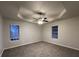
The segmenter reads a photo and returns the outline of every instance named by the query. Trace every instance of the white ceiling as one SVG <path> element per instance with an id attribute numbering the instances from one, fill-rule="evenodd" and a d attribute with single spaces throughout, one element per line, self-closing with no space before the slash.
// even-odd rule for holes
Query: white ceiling
<path id="1" fill-rule="evenodd" d="M 41 16 L 35 13 L 36 12 L 41 12 L 45 13 L 45 15 L 47 18 L 48 22 L 51 22 L 57 19 L 67 18 L 76 17 L 74 16 L 79 16 L 79 12 L 78 14 L 79 10 L 79 2 L 69 2 L 63 1 L 65 2 L 61 1 L 62 2 L 58 1 L 54 2 L 56 1 L 49 1 L 51 2 L 47 1 L 32 1 L 28 2 L 30 1 L 22 2 L 23 1 L 19 2 L 21 1 L 17 2 L 12 2 L 6 1 L 8 2 L 0 2 L 0 13 L 3 17 L 3 18 L 18 19 L 31 22 L 36 23 L 37 20 L 33 18 L 37 18 L 37 19 Z M 19 18 L 18 16 L 19 14 Z"/>
<path id="2" fill-rule="evenodd" d="M 24 19 L 27 21 L 31 21 L 35 23 L 37 23 L 36 19 L 39 20 L 37 19 L 40 18 L 40 15 L 39 15 L 34 12 L 40 12 L 38 11 L 45 13 L 46 15 L 45 16 L 49 19 L 47 19 L 49 22 L 52 21 L 59 16 L 61 12 L 65 9 L 61 2 L 26 2 L 26 3 L 22 5 L 19 9 L 19 13 L 23 18 Z M 32 18 L 37 18 L 35 19 Z"/>

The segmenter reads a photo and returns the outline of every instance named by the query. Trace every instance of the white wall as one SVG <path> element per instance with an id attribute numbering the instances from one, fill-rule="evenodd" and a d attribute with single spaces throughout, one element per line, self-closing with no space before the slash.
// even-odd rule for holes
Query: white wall
<path id="1" fill-rule="evenodd" d="M 36 42 L 41 41 L 41 27 L 35 24 L 27 22 L 15 20 L 10 20 L 12 19 L 8 20 L 5 19 L 3 22 L 4 23 L 3 27 L 4 25 L 4 49 L 6 49 L 15 47 L 23 45 L 32 43 Z M 11 41 L 10 38 L 10 29 L 9 28 L 10 24 L 19 24 L 20 28 L 20 39 L 15 41 Z"/>
<path id="2" fill-rule="evenodd" d="M 3 41 L 2 32 L 2 17 L 0 15 L 0 57 L 2 55 L 3 49 L 3 44 L 2 41 L 3 43 L 2 39 Z"/>
<path id="3" fill-rule="evenodd" d="M 57 21 L 44 25 L 43 26 L 43 41 L 44 41 L 55 44 L 67 47 L 79 50 L 79 17 L 75 17 L 75 18 L 68 19 Z M 53 39 L 52 36 L 52 26 L 55 26 L 53 25 L 58 25 L 59 29 L 58 27 L 58 39 Z"/>
<path id="4" fill-rule="evenodd" d="M 23 45 L 32 43 L 42 41 L 43 38 L 43 42 L 44 41 L 55 44 L 71 48 L 79 50 L 79 45 L 78 47 L 79 43 L 79 17 L 75 17 L 75 18 L 68 19 L 57 21 L 50 23 L 47 24 L 42 26 L 39 26 L 35 24 L 27 22 L 15 20 L 4 20 L 3 23 L 4 23 L 3 27 L 3 31 L 4 35 L 3 33 L 4 39 L 4 49 L 13 48 L 14 47 Z M 19 24 L 20 26 L 20 40 L 12 41 L 10 39 L 10 30 L 9 32 L 10 29 L 9 28 L 10 24 L 13 24 L 11 23 L 15 24 Z M 53 25 L 58 25 L 59 28 L 57 29 L 59 29 L 58 34 L 58 39 L 53 39 L 52 36 L 52 26 L 55 26 Z"/>

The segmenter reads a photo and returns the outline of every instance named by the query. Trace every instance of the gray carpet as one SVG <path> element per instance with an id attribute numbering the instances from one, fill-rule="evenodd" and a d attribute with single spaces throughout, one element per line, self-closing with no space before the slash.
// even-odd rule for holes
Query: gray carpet
<path id="1" fill-rule="evenodd" d="M 45 42 L 37 42 L 39 43 L 35 43 L 31 44 L 18 47 L 10 49 L 5 50 L 2 55 L 2 57 L 78 57 L 79 55 L 79 51 L 78 51 L 71 49 L 59 46 Z"/>

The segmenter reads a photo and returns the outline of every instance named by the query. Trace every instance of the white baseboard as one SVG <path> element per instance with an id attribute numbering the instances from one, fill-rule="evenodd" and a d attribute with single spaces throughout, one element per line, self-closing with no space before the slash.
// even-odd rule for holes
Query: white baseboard
<path id="1" fill-rule="evenodd" d="M 2 49 L 0 54 L 0 58 L 2 56 L 4 49 Z"/>
<path id="2" fill-rule="evenodd" d="M 0 57 L 2 56 L 4 50 L 17 47 L 24 45 L 26 45 L 39 42 L 41 41 L 36 41 L 34 42 L 30 42 L 26 44 L 23 44 L 11 47 L 5 48 L 1 50 Z"/>
<path id="3" fill-rule="evenodd" d="M 39 41 L 34 41 L 36 42 L 31 42 L 23 44 L 18 45 L 5 48 L 4 49 L 4 50 L 13 48 L 21 46 L 30 44 L 38 42 L 41 42 Z"/>
<path id="4" fill-rule="evenodd" d="M 59 44 L 54 43 L 46 41 L 43 42 L 47 42 L 53 44 L 64 47 L 72 49 L 77 50 L 79 51 L 79 49 L 77 48 L 75 48 L 70 46 Z"/>

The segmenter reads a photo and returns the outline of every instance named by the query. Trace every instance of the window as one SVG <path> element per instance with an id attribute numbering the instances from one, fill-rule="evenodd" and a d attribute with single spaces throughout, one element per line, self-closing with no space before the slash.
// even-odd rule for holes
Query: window
<path id="1" fill-rule="evenodd" d="M 19 25 L 15 24 L 11 24 L 10 27 L 10 38 L 12 41 L 15 40 L 19 40 Z"/>
<path id="2" fill-rule="evenodd" d="M 52 38 L 56 38 L 57 40 L 58 36 L 58 26 L 52 26 Z"/>

